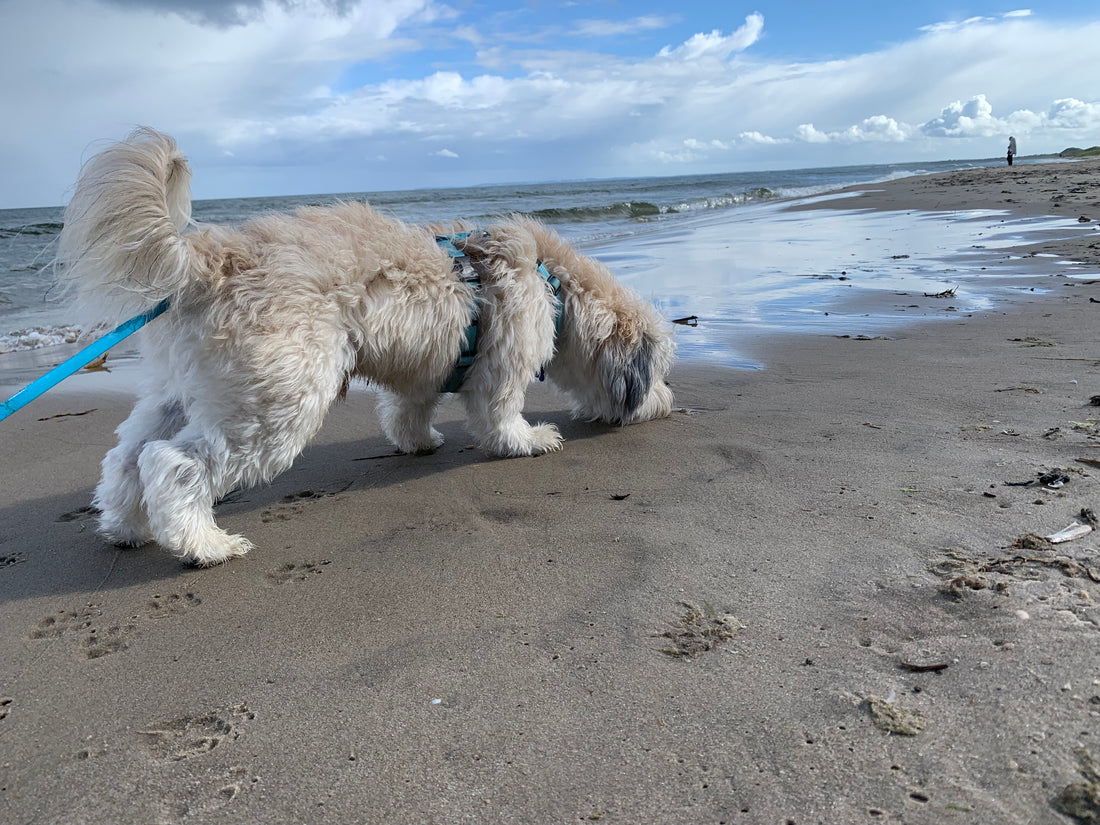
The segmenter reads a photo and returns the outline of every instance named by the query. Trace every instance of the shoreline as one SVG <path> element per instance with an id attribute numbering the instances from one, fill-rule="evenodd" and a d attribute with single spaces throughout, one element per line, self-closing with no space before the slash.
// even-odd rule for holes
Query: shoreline
<path id="1" fill-rule="evenodd" d="M 768 369 L 752 371 L 684 361 L 670 375 L 679 410 L 670 419 L 618 430 L 571 421 L 547 386 L 533 387 L 527 415 L 559 424 L 567 440 L 562 453 L 496 462 L 469 448 L 456 401 L 444 401 L 438 419 L 448 444 L 429 457 L 392 456 L 366 393 L 351 393 L 290 471 L 218 505 L 219 522 L 258 544 L 249 556 L 212 570 L 188 569 L 156 547 L 120 552 L 94 537 L 87 508 L 101 459 L 130 404 L 125 396 L 95 391 L 49 394 L 0 426 L 0 662 L 0 809 L 13 821 L 110 822 L 567 822 L 959 822 L 1066 823 L 1064 790 L 1091 782 L 1076 753 L 1100 754 L 1100 538 L 1096 532 L 1053 547 L 1015 542 L 1026 534 L 1051 535 L 1096 506 L 1100 489 L 1100 363 L 1094 350 L 1100 280 L 1059 277 L 1060 259 L 1095 244 L 1085 223 L 1078 237 L 973 253 L 1034 266 L 1034 281 L 990 309 L 862 338 L 834 328 L 737 340 Z M 1012 167 L 1035 178 L 1008 196 L 1001 170 L 895 181 L 850 199 L 862 208 L 922 211 L 928 201 L 963 211 L 1013 196 L 1012 214 L 1037 218 L 1062 186 L 1065 206 L 1100 219 L 1100 165 L 1063 181 L 1066 165 Z M 1069 480 L 1049 488 L 1038 477 L 1056 469 Z"/>
<path id="2" fill-rule="evenodd" d="M 583 226 L 595 227 L 593 235 L 580 234 L 582 250 L 597 249 L 606 251 L 615 270 L 619 271 L 621 262 L 627 270 L 637 265 L 640 250 L 651 249 L 655 239 L 665 238 L 669 246 L 668 256 L 679 256 L 691 250 L 676 249 L 675 237 L 692 234 L 697 243 L 702 236 L 701 228 L 727 227 L 740 244 L 731 251 L 727 266 L 743 271 L 743 280 L 751 282 L 775 281 L 775 274 L 786 269 L 794 273 L 793 277 L 822 275 L 816 269 L 816 261 L 842 259 L 845 249 L 835 245 L 831 248 L 825 243 L 827 236 L 818 231 L 812 256 L 777 260 L 775 253 L 791 242 L 802 240 L 797 226 L 790 226 L 793 212 L 782 216 L 785 206 L 793 204 L 814 208 L 819 201 L 845 197 L 856 192 L 872 191 L 881 184 L 863 183 L 840 190 L 842 175 L 822 175 L 831 170 L 801 170 L 809 185 L 782 187 L 791 181 L 783 181 L 784 172 L 761 173 L 780 179 L 780 197 L 762 200 L 735 207 L 717 208 L 711 202 L 737 201 L 737 197 L 728 193 L 720 195 L 722 183 L 705 196 L 701 191 L 677 193 L 685 197 L 686 211 L 681 212 L 672 201 L 664 204 L 673 213 L 652 221 L 622 222 L 604 227 L 612 232 L 609 237 L 603 237 L 602 224 L 566 223 L 559 228 L 569 236 Z M 26 281 L 31 266 L 40 277 L 47 267 L 41 265 L 49 249 L 48 242 L 45 247 L 24 251 L 25 256 L 33 253 L 33 262 L 19 259 L 14 247 L 7 251 L 9 265 L 15 267 L 7 274 L 17 282 L 6 312 L 0 320 L 0 381 L 3 381 L 4 356 L 52 340 L 56 342 L 71 340 L 79 331 L 69 326 L 74 318 L 58 303 L 56 295 L 50 289 L 30 303 L 24 293 L 30 286 Z M 241 205 L 250 199 L 231 199 L 241 213 L 215 209 L 209 216 L 212 220 L 243 219 L 249 212 Z M 870 234 L 896 231 L 885 225 L 891 221 L 904 228 L 906 224 L 904 216 L 887 217 L 888 213 L 883 211 L 877 226 L 872 226 Z M 766 255 L 755 249 L 744 250 L 745 238 L 752 238 L 761 233 L 771 233 Z M 1090 161 L 1057 161 L 1044 165 L 1029 163 L 1013 169 L 1055 169 L 1086 164 Z M 769 286 L 755 287 L 734 279 L 724 285 L 732 296 L 745 291 L 751 296 L 760 289 L 767 290 Z M 290 198 L 252 199 L 267 204 L 266 209 L 275 209 L 277 204 L 285 201 L 287 206 L 301 199 Z M 997 174 L 996 167 L 979 166 L 965 169 L 958 174 L 982 175 L 987 171 Z M 982 209 L 987 212 L 999 199 L 993 198 L 977 202 L 971 211 Z M 674 271 L 670 279 L 657 278 L 658 292 L 669 285 L 664 281 L 676 281 L 681 273 Z M 817 210 L 818 218 L 807 225 L 812 229 L 823 221 L 824 210 Z M 754 271 L 752 264 L 766 261 L 769 268 L 764 272 Z M 866 218 L 865 209 L 855 210 L 860 216 L 849 218 L 848 223 Z M 927 202 L 922 208 L 932 215 L 937 202 Z M 971 216 L 955 222 L 960 228 L 976 219 Z M 616 196 L 606 192 L 605 205 L 618 202 Z M 18 226 L 0 232 L 18 238 Z M 417 210 L 413 209 L 405 218 L 418 223 Z M 780 292 L 791 284 L 773 283 L 773 288 Z M 727 322 L 741 320 L 735 313 L 720 320 Z M 936 176 L 922 172 L 915 176 L 919 179 Z M 850 240 L 857 242 L 868 240 L 856 234 Z M 735 192 L 738 184 L 723 179 Z M 788 236 L 775 235 L 784 228 L 788 230 Z M 29 236 L 43 234 L 32 227 Z M 536 199 L 529 204 L 537 211 L 538 203 Z M 50 222 L 49 226 L 55 231 L 60 224 Z M 961 162 L 949 161 L 942 164 L 950 166 Z M 891 167 L 878 167 L 880 174 Z M 488 208 L 490 204 L 478 202 L 479 206 Z M 661 197 L 650 191 L 646 196 Z M 1045 210 L 1053 214 L 1058 210 L 1053 208 Z M 826 194 L 810 195 L 814 190 Z M 456 203 L 446 209 L 458 208 Z M 59 209 L 55 220 L 60 221 Z M 524 193 L 516 193 L 522 199 Z M 828 178 L 830 183 L 821 183 Z"/>

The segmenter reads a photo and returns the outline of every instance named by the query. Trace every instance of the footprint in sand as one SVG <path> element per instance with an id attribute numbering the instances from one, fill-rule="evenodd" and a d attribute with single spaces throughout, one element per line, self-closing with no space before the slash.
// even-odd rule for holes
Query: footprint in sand
<path id="1" fill-rule="evenodd" d="M 335 494 L 320 490 L 305 490 L 284 497 L 280 502 L 265 509 L 261 512 L 261 522 L 268 523 L 289 520 L 294 518 L 302 512 L 306 503 L 320 499 Z"/>
<path id="2" fill-rule="evenodd" d="M 321 573 L 323 568 L 331 563 L 328 559 L 317 562 L 287 563 L 272 572 L 266 574 L 267 579 L 278 586 L 294 581 L 305 581 Z"/>
<path id="3" fill-rule="evenodd" d="M 101 616 L 102 612 L 98 604 L 89 603 L 77 612 L 62 610 L 45 617 L 37 623 L 28 634 L 29 639 L 38 639 L 57 638 L 69 633 L 86 631 L 94 625 L 95 619 Z"/>
<path id="4" fill-rule="evenodd" d="M 84 506 L 62 514 L 56 518 L 55 522 L 64 522 L 81 521 L 98 516 L 101 511 L 93 506 Z"/>
<path id="5" fill-rule="evenodd" d="M 0 569 L 10 567 L 25 562 L 27 557 L 21 552 L 14 552 L 11 553 L 0 555 Z"/>
<path id="6" fill-rule="evenodd" d="M 82 639 L 79 649 L 80 655 L 87 659 L 95 659 L 124 650 L 129 646 L 128 635 L 137 627 L 131 623 L 123 625 L 116 625 L 104 628 L 90 628 L 88 634 Z"/>
<path id="7" fill-rule="evenodd" d="M 59 638 L 75 634 L 82 636 L 77 647 L 77 655 L 85 659 L 97 659 L 126 649 L 145 621 L 156 620 L 183 613 L 200 604 L 202 600 L 195 593 L 155 594 L 143 607 L 141 611 L 122 622 L 109 624 L 102 621 L 103 613 L 100 605 L 91 602 L 78 611 L 62 610 L 43 618 L 27 634 L 28 638 L 34 640 Z"/>
<path id="8" fill-rule="evenodd" d="M 199 716 L 189 716 L 153 725 L 148 729 L 139 733 L 139 743 L 153 759 L 168 762 L 174 762 L 194 758 L 210 752 L 219 747 L 237 740 L 241 735 L 244 723 L 255 719 L 255 714 L 249 710 L 245 703 Z"/>
<path id="9" fill-rule="evenodd" d="M 233 766 L 225 773 L 218 776 L 203 777 L 196 781 L 187 782 L 163 801 L 160 817 L 155 820 L 157 825 L 173 823 L 198 816 L 216 814 L 229 805 L 236 799 L 253 788 L 259 785 L 260 779 L 241 766 Z"/>
<path id="10" fill-rule="evenodd" d="M 185 612 L 202 603 L 201 599 L 193 593 L 187 593 L 181 594 L 174 593 L 164 596 L 155 594 L 146 605 L 145 609 L 149 618 L 157 619 Z"/>

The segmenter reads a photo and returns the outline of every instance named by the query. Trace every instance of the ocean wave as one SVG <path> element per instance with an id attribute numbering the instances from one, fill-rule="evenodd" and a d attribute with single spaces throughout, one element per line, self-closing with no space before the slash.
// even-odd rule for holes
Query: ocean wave
<path id="1" fill-rule="evenodd" d="M 667 211 L 675 213 L 706 211 L 727 209 L 772 200 L 784 196 L 784 194 L 764 187 L 755 187 L 736 194 L 727 194 L 702 198 L 682 202 Z"/>
<path id="2" fill-rule="evenodd" d="M 0 335 L 0 355 L 5 354 L 39 349 L 66 344 L 76 343 L 84 333 L 81 327 L 69 325 L 60 325 L 51 327 L 33 327 Z"/>
<path id="3" fill-rule="evenodd" d="M 60 233 L 63 227 L 63 223 L 59 222 L 43 222 L 14 227 L 0 227 L 0 238 L 8 238 L 22 236 L 37 236 L 56 235 Z"/>
<path id="4" fill-rule="evenodd" d="M 613 204 L 555 208 L 548 208 L 533 210 L 529 214 L 547 223 L 576 223 L 592 221 L 604 221 L 616 219 L 634 219 L 662 214 L 662 208 L 655 204 L 643 201 L 625 201 Z"/>
<path id="5" fill-rule="evenodd" d="M 756 187 L 739 193 L 679 201 L 675 203 L 661 204 L 643 200 L 633 200 L 610 203 L 572 207 L 553 207 L 533 210 L 528 214 L 550 224 L 563 223 L 579 223 L 615 220 L 635 220 L 642 221 L 659 216 L 711 210 L 720 210 L 773 199 L 780 196 L 775 192 L 763 187 Z"/>

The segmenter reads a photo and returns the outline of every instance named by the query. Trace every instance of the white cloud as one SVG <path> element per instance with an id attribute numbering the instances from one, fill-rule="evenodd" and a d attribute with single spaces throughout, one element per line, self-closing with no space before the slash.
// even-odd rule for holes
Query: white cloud
<path id="1" fill-rule="evenodd" d="M 684 144 L 688 149 L 705 151 L 710 150 L 727 150 L 731 148 L 731 144 L 717 139 L 712 139 L 708 141 L 701 141 L 693 138 L 684 140 Z"/>
<path id="2" fill-rule="evenodd" d="M 738 135 L 739 139 L 745 143 L 763 145 L 769 145 L 773 146 L 791 142 L 789 139 L 776 138 L 765 135 L 757 131 L 742 132 Z"/>
<path id="3" fill-rule="evenodd" d="M 993 108 L 983 93 L 965 102 L 955 101 L 942 109 L 940 115 L 922 125 L 921 130 L 927 135 L 941 137 L 991 136 L 1002 130 L 1002 126 L 992 115 Z"/>
<path id="4" fill-rule="evenodd" d="M 722 35 L 719 30 L 714 30 L 708 34 L 698 33 L 674 49 L 667 46 L 660 50 L 659 57 L 677 60 L 692 61 L 706 58 L 727 59 L 732 53 L 744 51 L 758 40 L 763 30 L 764 19 L 761 14 L 755 13 L 746 17 L 745 23 L 738 29 L 729 35 Z"/>
<path id="5" fill-rule="evenodd" d="M 574 28 L 572 33 L 577 36 L 584 37 L 602 37 L 628 35 L 664 28 L 669 24 L 669 19 L 658 16 L 644 16 L 622 21 L 608 20 L 583 20 L 578 22 Z"/>
<path id="6" fill-rule="evenodd" d="M 921 27 L 920 30 L 925 32 L 934 33 L 950 32 L 983 23 L 995 22 L 995 18 L 989 17 L 975 16 L 959 21 L 943 21 Z"/>
<path id="7" fill-rule="evenodd" d="M 828 143 L 830 139 L 829 135 L 819 130 L 811 123 L 806 123 L 798 126 L 796 130 L 796 134 L 799 139 L 808 143 Z"/>
<path id="8" fill-rule="evenodd" d="M 810 144 L 819 144 L 836 143 L 850 144 L 876 142 L 890 142 L 899 143 L 908 139 L 913 131 L 912 127 L 884 115 L 875 115 L 840 130 L 828 132 L 818 129 L 812 123 L 800 124 L 795 131 L 795 139 Z M 753 138 L 753 142 L 760 143 L 774 144 L 791 141 L 784 139 L 767 138 L 760 135 Z"/>
<path id="9" fill-rule="evenodd" d="M 1100 103 L 1089 103 L 1073 98 L 1056 99 L 1045 112 L 1037 113 L 1026 109 L 1016 110 L 1004 119 L 994 116 L 993 107 L 984 94 L 975 96 L 965 103 L 955 101 L 942 109 L 940 116 L 921 125 L 919 130 L 928 136 L 957 138 L 988 137 L 1013 132 L 1027 134 L 1038 131 L 1053 133 L 1064 132 L 1083 134 L 1100 131 Z"/>
<path id="10" fill-rule="evenodd" d="M 840 133 L 839 139 L 854 143 L 875 141 L 886 142 L 902 142 L 908 139 L 912 132 L 912 128 L 889 117 L 882 115 L 876 115 L 865 119 Z"/>
<path id="11" fill-rule="evenodd" d="M 1066 98 L 1054 101 L 1046 115 L 1046 122 L 1053 128 L 1086 131 L 1100 131 L 1100 103 L 1088 103 L 1072 98 Z"/>
<path id="12" fill-rule="evenodd" d="M 455 159 L 456 158 L 460 158 L 458 154 L 451 150 L 445 148 L 433 153 L 439 157 Z"/>
<path id="13" fill-rule="evenodd" d="M 792 62 L 760 54 L 765 18 L 755 13 L 729 35 L 706 26 L 677 45 L 640 57 L 584 49 L 591 37 L 636 37 L 669 22 L 656 16 L 614 21 L 547 22 L 544 29 L 517 34 L 482 25 L 436 25 L 456 12 L 435 0 L 246 0 L 247 21 L 221 25 L 194 16 L 217 7 L 215 0 L 116 0 L 3 0 L 5 13 L 0 35 L 0 75 L 21 78 L 5 87 L 6 130 L 0 140 L 0 206 L 61 202 L 93 140 L 121 136 L 140 122 L 174 133 L 192 158 L 199 197 L 274 192 L 432 185 L 430 163 L 442 146 L 464 162 L 450 166 L 470 181 L 654 174 L 658 162 L 696 173 L 762 163 L 814 165 L 992 155 L 1009 133 L 1026 140 L 1027 152 L 1057 151 L 1068 145 L 1093 145 L 1100 130 L 1100 103 L 1092 70 L 1100 20 L 1061 26 L 1021 11 L 926 27 L 896 46 L 826 61 Z M 192 18 L 155 12 L 154 6 L 191 9 Z"/>

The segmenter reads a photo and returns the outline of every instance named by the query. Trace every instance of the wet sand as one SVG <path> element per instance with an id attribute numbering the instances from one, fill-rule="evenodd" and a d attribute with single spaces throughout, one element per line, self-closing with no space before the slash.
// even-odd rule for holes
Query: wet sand
<path id="1" fill-rule="evenodd" d="M 696 359 L 681 361 L 670 376 L 680 409 L 668 420 L 617 430 L 570 421 L 551 389 L 533 387 L 529 416 L 559 424 L 567 439 L 564 452 L 535 459 L 492 461 L 469 447 L 457 403 L 447 401 L 438 416 L 447 444 L 431 457 L 396 456 L 381 436 L 369 393 L 352 392 L 293 468 L 268 487 L 236 493 L 218 507 L 219 523 L 258 544 L 249 556 L 212 570 L 193 570 L 155 547 L 120 552 L 95 537 L 87 508 L 100 461 L 132 399 L 95 375 L 46 396 L 0 425 L 0 821 L 18 822 L 653 823 L 1073 822 L 1055 808 L 1097 815 L 1070 798 L 1100 794 L 1081 752 L 1100 756 L 1100 542 L 1096 532 L 1052 547 L 1021 536 L 1054 534 L 1100 503 L 1100 361 L 1096 349 L 1100 284 L 1059 259 L 1097 259 L 1100 165 L 1096 162 L 983 170 L 894 182 L 857 197 L 815 202 L 814 209 L 913 210 L 1005 209 L 1020 217 L 1066 214 L 1065 236 L 1016 250 L 1013 265 L 1035 258 L 1033 281 L 987 308 L 862 336 L 832 324 L 819 333 L 740 335 L 735 343 L 764 369 L 732 370 Z M 898 295 L 897 312 L 915 303 L 943 315 L 938 298 Z M 967 266 L 994 265 L 1005 251 L 975 252 Z"/>

